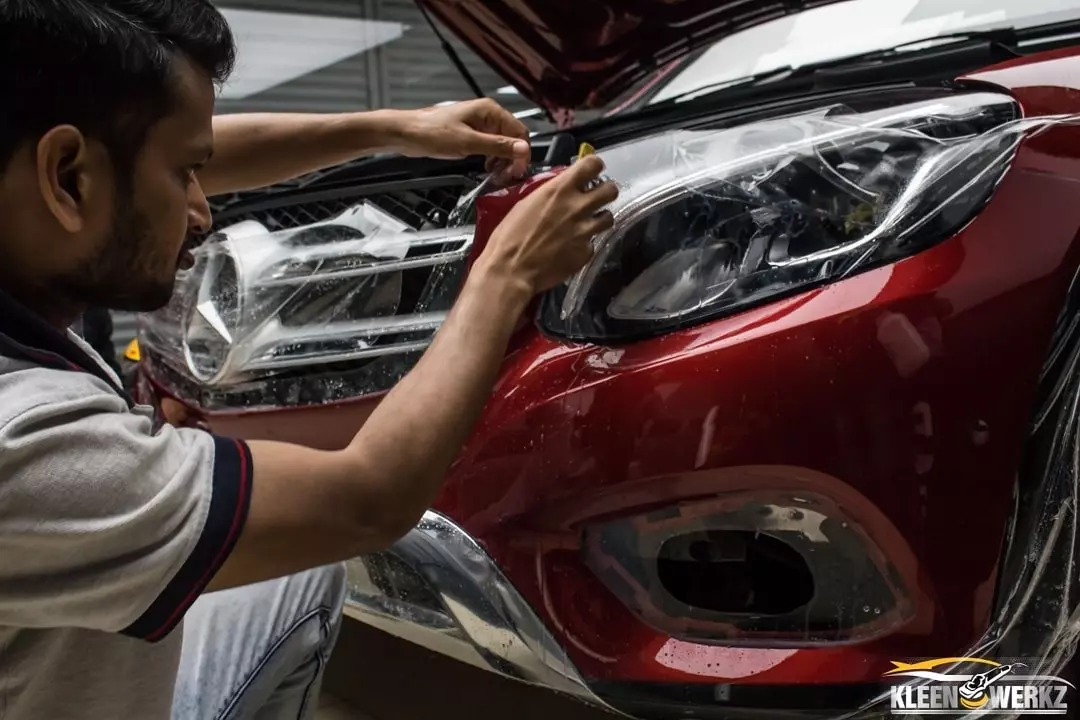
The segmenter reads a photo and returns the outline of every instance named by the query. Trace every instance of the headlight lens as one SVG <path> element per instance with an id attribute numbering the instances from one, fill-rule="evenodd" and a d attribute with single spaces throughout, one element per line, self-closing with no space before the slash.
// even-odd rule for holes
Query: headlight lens
<path id="1" fill-rule="evenodd" d="M 299 371 L 319 382 L 318 374 L 332 368 L 344 394 L 354 397 L 386 390 L 411 367 L 443 321 L 464 279 L 475 230 L 469 222 L 474 196 L 465 195 L 445 228 L 415 229 L 370 202 L 361 201 L 329 220 L 273 232 L 258 222 L 246 221 L 223 229 L 196 251 L 194 267 L 181 274 L 171 305 L 141 320 L 140 338 L 160 366 L 158 374 L 192 378 L 204 394 L 229 392 L 245 404 L 308 404 L 311 390 L 281 380 Z M 337 399 L 335 392 L 319 392 L 320 398 Z"/>
<path id="2" fill-rule="evenodd" d="M 1002 177 L 1025 130 L 1014 99 L 995 93 L 970 93 L 861 113 L 842 106 L 725 129 L 664 134 L 602 152 L 609 174 L 624 186 L 615 207 L 616 227 L 595 239 L 597 256 L 573 281 L 547 294 L 541 307 L 541 324 L 552 334 L 593 341 L 628 340 L 680 328 L 916 253 L 960 230 L 983 206 Z"/>

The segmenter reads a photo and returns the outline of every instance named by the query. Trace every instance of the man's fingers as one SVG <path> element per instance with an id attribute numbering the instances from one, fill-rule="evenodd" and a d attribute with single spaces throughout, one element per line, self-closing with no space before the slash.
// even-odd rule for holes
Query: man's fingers
<path id="1" fill-rule="evenodd" d="M 589 155 L 579 159 L 559 177 L 563 186 L 571 190 L 582 191 L 593 181 L 599 178 L 605 168 L 603 161 L 597 155 Z"/>
<path id="2" fill-rule="evenodd" d="M 471 127 L 479 131 L 528 141 L 530 137 L 529 129 L 522 121 L 492 99 L 486 98 L 472 101 L 464 105 L 464 120 Z"/>
<path id="3" fill-rule="evenodd" d="M 502 158 L 489 158 L 485 165 L 486 171 L 492 175 L 497 183 L 506 183 L 518 180 L 523 177 L 528 168 L 528 163 L 523 161 L 513 160 L 509 160 Z"/>
<path id="4" fill-rule="evenodd" d="M 464 140 L 463 155 L 484 155 L 488 157 L 486 168 L 495 175 L 497 181 L 504 182 L 522 177 L 528 168 L 531 155 L 530 145 L 524 140 L 469 130 Z"/>
<path id="5" fill-rule="evenodd" d="M 571 196 L 573 204 L 576 209 L 575 214 L 579 217 L 587 219 L 597 216 L 599 212 L 603 210 L 618 198 L 619 192 L 618 186 L 611 180 L 604 182 L 592 189 L 581 192 Z"/>
<path id="6" fill-rule="evenodd" d="M 594 209 L 608 205 L 618 199 L 619 195 L 619 190 L 618 186 L 615 182 L 608 180 L 586 193 L 589 207 Z"/>
<path id="7" fill-rule="evenodd" d="M 490 158 L 497 158 L 513 161 L 527 161 L 530 156 L 530 148 L 528 142 L 519 138 L 510 137 L 471 130 L 465 131 L 462 141 L 462 155 L 484 155 Z"/>
<path id="8" fill-rule="evenodd" d="M 598 235 L 611 229 L 614 225 L 614 215 L 609 211 L 605 210 L 598 213 L 586 221 L 588 233 L 592 237 Z"/>
<path id="9" fill-rule="evenodd" d="M 494 101 L 489 99 L 490 109 L 484 126 L 479 129 L 527 141 L 531 138 L 528 127 L 518 118 Z"/>

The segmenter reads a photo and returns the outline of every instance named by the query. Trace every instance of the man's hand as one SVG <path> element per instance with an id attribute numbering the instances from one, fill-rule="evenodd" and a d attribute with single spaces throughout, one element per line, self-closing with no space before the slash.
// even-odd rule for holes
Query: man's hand
<path id="1" fill-rule="evenodd" d="M 526 126 L 503 107 L 488 98 L 401 113 L 399 153 L 409 156 L 455 159 L 478 155 L 488 157 L 488 169 L 516 178 L 524 174 L 530 159 L 529 133 Z"/>
<path id="2" fill-rule="evenodd" d="M 339 114 L 306 114 L 264 113 L 225 115 L 214 117 L 215 149 L 212 159 L 197 173 L 202 189 L 209 196 L 263 187 L 355 159 L 381 152 L 452 159 L 478 155 L 488 156 L 488 169 L 502 179 L 521 177 L 530 161 L 529 132 L 519 120 L 492 100 L 485 99 L 420 110 L 385 110 Z"/>
<path id="3" fill-rule="evenodd" d="M 587 189 L 603 173 L 604 165 L 599 157 L 592 155 L 583 158 L 559 176 L 548 182 L 515 206 L 494 232 L 484 252 L 478 260 L 477 266 L 493 273 L 515 279 L 531 295 L 547 290 L 561 282 L 584 266 L 592 256 L 591 238 L 613 227 L 613 215 L 603 208 L 618 198 L 618 188 L 611 180 Z"/>

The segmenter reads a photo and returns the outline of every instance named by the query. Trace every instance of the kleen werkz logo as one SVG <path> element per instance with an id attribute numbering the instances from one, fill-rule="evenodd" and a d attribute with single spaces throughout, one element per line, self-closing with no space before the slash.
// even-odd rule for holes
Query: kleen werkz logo
<path id="1" fill-rule="evenodd" d="M 1066 715 L 1067 701 L 1072 684 L 1058 676 L 1026 674 L 1027 664 L 1020 662 L 1004 663 L 973 657 L 933 658 L 915 663 L 892 661 L 895 668 L 885 673 L 884 677 L 891 680 L 919 679 L 926 682 L 894 685 L 891 689 L 891 709 L 895 715 L 917 715 L 970 713 L 975 714 L 999 714 Z"/>

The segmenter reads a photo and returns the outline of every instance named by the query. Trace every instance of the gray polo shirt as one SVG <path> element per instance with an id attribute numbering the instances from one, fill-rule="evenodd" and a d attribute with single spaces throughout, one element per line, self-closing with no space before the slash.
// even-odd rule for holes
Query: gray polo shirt
<path id="1" fill-rule="evenodd" d="M 151 410 L 133 404 L 120 388 L 120 382 L 88 345 L 72 334 L 60 335 L 0 292 L 0 720 L 63 720 L 72 719 L 168 720 L 181 646 L 181 619 L 233 548 L 249 509 L 252 459 L 245 444 L 195 430 L 155 426 Z"/>

